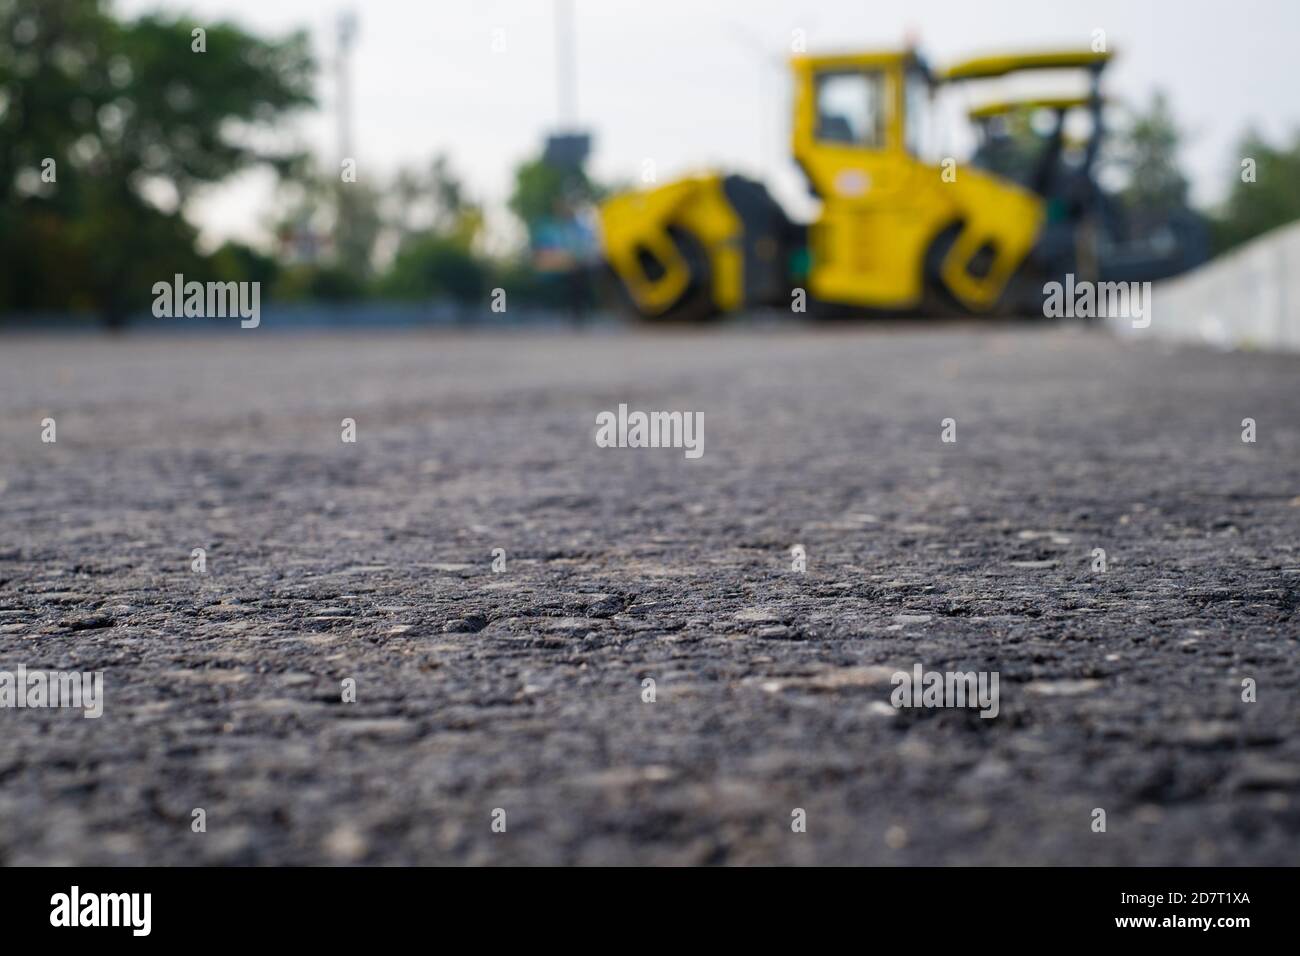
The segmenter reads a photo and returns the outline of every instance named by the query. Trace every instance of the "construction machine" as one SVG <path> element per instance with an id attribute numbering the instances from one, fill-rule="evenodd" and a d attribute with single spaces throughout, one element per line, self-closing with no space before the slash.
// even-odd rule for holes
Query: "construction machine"
<path id="1" fill-rule="evenodd" d="M 691 321 L 754 306 L 789 306 L 801 289 L 812 311 L 862 313 L 1039 312 L 1044 282 L 1072 272 L 1077 279 L 1105 280 L 1110 273 L 1176 271 L 1197 257 L 1182 248 L 1162 262 L 1135 261 L 1113 227 L 1114 211 L 1097 183 L 1096 168 L 1105 130 L 1100 79 L 1112 54 L 1087 50 L 1012 54 L 973 59 L 936 71 L 914 50 L 795 57 L 791 62 L 794 83 L 792 153 L 821 209 L 808 226 L 793 222 L 761 184 L 738 175 L 706 174 L 612 197 L 600 209 L 603 255 L 624 303 L 645 319 Z M 922 155 L 929 111 L 938 92 L 957 85 L 1031 71 L 1067 71 L 1084 76 L 1085 95 L 988 104 L 971 112 L 978 145 L 969 161 Z M 1029 135 L 1012 136 L 1009 118 L 1033 114 L 1038 119 Z M 1083 136 L 1066 129 L 1071 114 L 1083 114 Z"/>

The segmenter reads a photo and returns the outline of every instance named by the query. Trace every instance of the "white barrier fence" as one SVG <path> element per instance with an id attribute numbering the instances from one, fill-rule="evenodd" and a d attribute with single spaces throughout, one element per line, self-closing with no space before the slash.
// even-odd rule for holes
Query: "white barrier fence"
<path id="1" fill-rule="evenodd" d="M 1221 348 L 1249 348 L 1300 352 L 1300 221 L 1274 230 L 1188 274 L 1153 285 L 1149 327 L 1135 329 L 1130 318 L 1112 318 L 1107 321 L 1121 335 L 1199 343 Z"/>

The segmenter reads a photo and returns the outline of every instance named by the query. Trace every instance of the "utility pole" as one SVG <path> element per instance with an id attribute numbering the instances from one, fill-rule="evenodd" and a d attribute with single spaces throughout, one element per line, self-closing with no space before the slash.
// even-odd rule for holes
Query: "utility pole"
<path id="1" fill-rule="evenodd" d="M 579 128 L 577 116 L 577 104 L 574 0 L 553 0 L 553 14 L 555 34 L 555 57 L 557 112 L 555 131 L 547 136 L 544 157 L 549 164 L 567 172 L 580 171 L 590 152 L 591 136 Z"/>
<path id="2" fill-rule="evenodd" d="M 576 129 L 577 121 L 576 90 L 576 63 L 573 0 L 554 0 L 555 44 L 555 58 L 557 93 L 557 126 L 560 131 Z"/>
<path id="3" fill-rule="evenodd" d="M 356 38 L 358 27 L 357 18 L 354 11 L 348 10 L 339 14 L 337 22 L 336 87 L 339 160 L 355 158 L 352 154 L 352 101 L 350 77 L 350 54 Z"/>
<path id="4" fill-rule="evenodd" d="M 342 264 L 365 270 L 368 264 L 350 261 L 356 256 L 365 257 L 365 251 L 353 249 L 353 196 L 349 194 L 347 184 L 341 177 L 344 161 L 355 161 L 352 138 L 352 96 L 350 70 L 350 56 L 358 31 L 357 18 L 353 10 L 345 10 L 339 14 L 337 21 L 337 46 L 335 63 L 338 148 L 339 155 L 334 173 L 337 192 L 334 253 Z"/>

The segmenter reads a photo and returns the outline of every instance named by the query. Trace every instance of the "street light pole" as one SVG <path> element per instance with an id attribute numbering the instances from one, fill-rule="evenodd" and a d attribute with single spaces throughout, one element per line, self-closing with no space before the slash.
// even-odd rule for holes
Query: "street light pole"
<path id="1" fill-rule="evenodd" d="M 352 101 L 349 64 L 351 50 L 356 38 L 358 26 L 355 11 L 348 10 L 341 13 L 337 21 L 336 89 L 337 101 L 338 145 L 341 160 L 353 158 L 352 151 Z"/>
<path id="2" fill-rule="evenodd" d="M 554 0 L 555 42 L 555 65 L 556 69 L 558 126 L 561 131 L 575 129 L 577 124 L 576 91 L 576 62 L 574 28 L 574 11 L 573 0 Z"/>

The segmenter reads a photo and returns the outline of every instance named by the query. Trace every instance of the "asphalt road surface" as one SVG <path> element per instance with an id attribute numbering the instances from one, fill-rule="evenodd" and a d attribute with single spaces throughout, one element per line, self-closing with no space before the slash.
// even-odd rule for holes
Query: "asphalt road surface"
<path id="1" fill-rule="evenodd" d="M 1293 864 L 1300 860 L 1300 357 L 1218 353 L 1113 340 L 1099 331 L 1024 327 L 854 327 L 625 334 L 277 336 L 262 329 L 223 336 L 0 338 L 0 670 L 103 671 L 103 717 L 68 709 L 0 709 L 0 864 L 139 864 L 442 863 Z M 618 408 L 702 412 L 705 450 L 597 448 L 596 414 Z M 999 715 L 959 707 L 893 708 L 891 674 L 923 669 L 999 674 Z M 356 443 L 341 441 L 341 419 L 356 420 Z M 806 573 L 792 570 L 794 545 L 806 549 Z M 1256 420 L 1257 441 L 1242 442 L 1243 418 Z M 41 441 L 44 418 L 56 420 L 56 442 Z M 956 442 L 941 441 L 943 419 L 954 419 Z"/>

